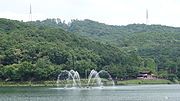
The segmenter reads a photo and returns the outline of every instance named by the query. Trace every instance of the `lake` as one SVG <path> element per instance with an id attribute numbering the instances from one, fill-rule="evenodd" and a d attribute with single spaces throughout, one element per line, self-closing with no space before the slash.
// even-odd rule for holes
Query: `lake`
<path id="1" fill-rule="evenodd" d="M 53 87 L 55 88 L 49 87 L 0 87 L 0 101 L 180 101 L 180 85 L 131 85 L 127 86 L 118 86 L 114 87 L 94 88 L 83 88 L 77 89 L 73 88 L 69 89 L 59 88 Z"/>

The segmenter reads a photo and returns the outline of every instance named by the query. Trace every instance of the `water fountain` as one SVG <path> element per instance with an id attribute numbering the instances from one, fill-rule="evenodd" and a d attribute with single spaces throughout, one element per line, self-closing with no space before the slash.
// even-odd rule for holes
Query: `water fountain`
<path id="1" fill-rule="evenodd" d="M 62 86 L 62 84 L 60 85 L 60 82 L 62 82 L 65 87 L 81 87 L 80 77 L 78 72 L 73 70 L 67 71 L 69 70 L 64 70 L 58 75 L 57 84 L 58 88 L 59 86 Z"/>
<path id="2" fill-rule="evenodd" d="M 89 73 L 88 79 L 86 84 L 83 84 L 83 87 L 88 87 L 86 88 L 93 87 L 101 87 L 101 88 L 105 86 L 113 86 L 115 85 L 113 80 L 111 76 L 107 71 L 103 70 L 102 70 L 98 72 L 97 71 L 93 69 L 92 71 L 91 69 L 90 75 Z M 76 88 L 80 88 L 82 87 L 81 82 L 81 80 L 78 72 L 73 70 L 67 71 L 69 70 L 64 70 L 58 75 L 57 82 L 57 86 L 60 87 L 70 88 L 74 87 Z"/>
<path id="3" fill-rule="evenodd" d="M 111 76 L 107 71 L 103 70 L 102 70 L 98 72 L 94 70 L 93 69 L 90 73 L 89 77 L 88 78 L 88 84 L 86 85 L 91 86 L 95 86 L 93 85 L 101 87 L 103 86 L 103 84 L 102 80 L 107 81 L 111 81 L 109 83 L 111 84 L 108 84 L 114 86 L 115 85 L 113 80 Z M 106 85 L 108 85 L 107 83 Z"/>

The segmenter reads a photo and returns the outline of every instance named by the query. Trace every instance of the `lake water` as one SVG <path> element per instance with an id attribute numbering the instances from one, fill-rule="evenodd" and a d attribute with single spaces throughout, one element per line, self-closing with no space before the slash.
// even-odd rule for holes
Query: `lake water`
<path id="1" fill-rule="evenodd" d="M 118 86 L 114 87 L 94 88 L 90 88 L 72 89 L 57 88 L 47 87 L 0 87 L 0 101 L 180 101 L 180 85 L 136 85 L 131 86 Z"/>

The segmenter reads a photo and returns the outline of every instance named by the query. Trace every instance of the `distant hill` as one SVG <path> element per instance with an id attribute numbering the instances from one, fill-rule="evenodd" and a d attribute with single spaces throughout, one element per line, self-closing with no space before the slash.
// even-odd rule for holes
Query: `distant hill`
<path id="1" fill-rule="evenodd" d="M 112 77 L 125 78 L 123 79 L 131 78 L 135 78 L 139 70 L 144 68 L 141 62 L 146 60 L 142 58 L 136 53 L 127 52 L 113 45 L 101 43 L 88 38 L 83 37 L 75 33 L 68 32 L 62 29 L 63 27 L 59 28 L 59 24 L 49 24 L 46 22 L 21 22 L 13 20 L 4 19 L 0 19 L 0 81 L 18 81 L 41 80 L 56 80 L 59 73 L 63 70 L 68 70 L 72 69 L 77 70 L 80 74 L 83 79 L 85 76 L 85 71 L 90 72 L 91 69 L 102 70 L 100 69 L 108 70 Z M 68 25 L 63 24 L 67 27 Z M 154 68 L 148 68 L 153 69 Z"/>
<path id="2" fill-rule="evenodd" d="M 159 74 L 166 74 L 166 73 L 180 76 L 178 73 L 180 66 L 180 28 L 176 27 L 172 27 L 159 25 L 154 25 L 136 24 L 132 24 L 125 26 L 120 26 L 108 25 L 87 19 L 83 20 L 72 20 L 70 24 L 65 24 L 61 22 L 57 22 L 57 21 L 56 19 L 48 19 L 44 21 L 42 21 L 43 23 L 39 24 L 38 25 L 50 26 L 58 27 L 70 32 L 72 32 L 84 37 L 89 38 L 93 40 L 98 41 L 102 43 L 113 45 L 118 47 L 122 50 L 128 52 L 136 51 L 137 54 L 144 58 L 148 58 L 153 59 L 154 62 L 155 60 L 156 66 L 156 70 L 159 71 Z M 52 26 L 52 22 L 56 22 L 53 26 Z M 45 22 L 49 22 L 48 23 L 44 23 Z"/>
<path id="3" fill-rule="evenodd" d="M 138 52 L 140 56 L 153 58 L 156 62 L 158 66 L 158 69 L 164 68 L 168 69 L 172 69 L 179 68 L 180 66 L 180 28 L 171 27 L 158 25 L 153 25 L 137 24 L 133 24 L 125 26 L 116 26 L 108 25 L 101 23 L 89 20 L 80 21 L 78 20 L 73 20 L 69 28 L 69 32 L 79 33 L 83 36 L 86 36 L 104 43 L 108 43 L 113 44 L 128 51 L 128 50 L 132 49 L 136 49 Z"/>
<path id="4" fill-rule="evenodd" d="M 78 20 L 73 20 L 69 27 L 68 31 L 78 33 L 82 34 L 81 35 L 90 37 L 94 39 L 99 40 L 103 42 L 109 42 L 116 45 L 121 47 L 134 46 L 141 46 L 147 43 L 152 44 L 150 41 L 156 42 L 157 44 L 168 40 L 177 41 L 180 39 L 180 28 L 168 27 L 169 26 L 153 25 L 137 24 L 133 24 L 125 26 L 118 26 L 108 25 L 101 23 L 89 20 L 80 21 Z M 138 44 L 137 42 L 136 40 L 138 40 Z M 132 40 L 133 39 L 135 40 Z M 143 39 L 145 40 L 142 40 Z M 142 43 L 144 44 L 141 44 Z"/>
<path id="5" fill-rule="evenodd" d="M 129 79 L 136 78 L 138 72 L 143 71 L 151 71 L 159 77 L 168 79 L 173 80 L 180 78 L 180 28 L 168 27 L 169 26 L 153 25 L 135 24 L 124 26 L 118 26 L 108 25 L 101 23 L 89 20 L 85 20 L 81 21 L 77 20 L 72 20 L 72 23 L 66 24 L 59 19 L 48 19 L 43 21 L 25 22 L 21 22 L 12 20 L 4 19 L 0 19 L 0 80 L 20 81 L 39 80 L 56 80 L 58 75 L 61 71 L 66 69 L 68 70 L 72 69 L 77 70 L 80 74 L 83 79 L 85 76 L 85 71 L 90 72 L 91 69 L 101 70 L 102 69 L 109 71 L 113 78 L 125 79 Z"/>
<path id="6" fill-rule="evenodd" d="M 125 26 L 120 26 L 108 25 L 94 21 L 86 19 L 84 20 L 72 20 L 69 24 L 64 27 L 61 26 L 63 23 L 58 23 L 53 26 L 60 27 L 70 32 L 76 33 L 82 36 L 90 38 L 96 41 L 97 41 L 108 44 L 114 45 L 126 51 L 135 50 L 137 51 L 139 55 L 146 58 L 150 58 L 154 59 L 157 65 L 157 69 L 167 68 L 165 69 L 170 71 L 172 71 L 168 69 L 176 69 L 173 71 L 176 71 L 180 66 L 180 28 L 158 25 L 154 25 L 136 24 L 132 24 Z M 50 19 L 41 22 L 47 22 L 51 23 L 56 21 L 57 23 L 56 19 L 50 21 Z M 51 24 L 45 24 L 41 23 L 41 24 L 50 26 L 49 25 Z"/>

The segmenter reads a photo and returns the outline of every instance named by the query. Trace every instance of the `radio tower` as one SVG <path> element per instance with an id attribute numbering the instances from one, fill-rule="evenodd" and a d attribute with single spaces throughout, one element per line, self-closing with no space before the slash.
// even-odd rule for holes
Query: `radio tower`
<path id="1" fill-rule="evenodd" d="M 32 14 L 31 3 L 30 5 L 30 9 L 29 16 L 29 20 L 32 21 Z"/>
<path id="2" fill-rule="evenodd" d="M 148 9 L 146 9 L 146 25 L 148 25 Z"/>

